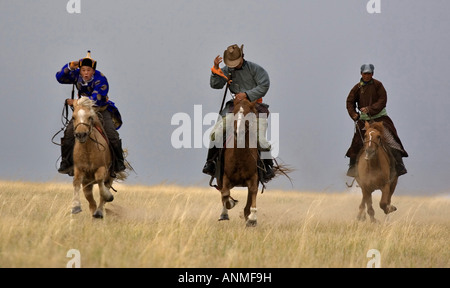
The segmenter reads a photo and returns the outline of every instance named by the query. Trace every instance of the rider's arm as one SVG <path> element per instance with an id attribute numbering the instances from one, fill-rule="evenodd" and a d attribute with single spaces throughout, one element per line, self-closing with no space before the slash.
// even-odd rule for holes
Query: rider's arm
<path id="1" fill-rule="evenodd" d="M 375 115 L 379 113 L 385 108 L 386 108 L 387 102 L 387 93 L 382 83 L 381 82 L 374 79 L 374 82 L 376 97 L 372 97 L 374 102 L 367 108 L 369 108 L 369 112 L 367 112 L 371 115 Z"/>
<path id="2" fill-rule="evenodd" d="M 359 114 L 356 109 L 357 102 L 359 101 L 359 87 L 360 86 L 356 85 L 350 91 L 346 101 L 346 107 L 349 115 L 354 121 L 358 120 L 360 115 Z"/>
<path id="3" fill-rule="evenodd" d="M 69 66 L 69 62 L 68 64 L 64 65 L 61 70 L 56 73 L 56 78 L 59 83 L 64 84 L 72 84 L 76 83 L 79 73 L 79 69 L 75 69 L 71 70 Z"/>
<path id="4" fill-rule="evenodd" d="M 250 74 L 253 79 L 244 80 L 251 82 L 255 81 L 256 85 L 255 87 L 249 90 L 245 91 L 240 91 L 246 93 L 249 100 L 253 102 L 265 96 L 269 89 L 270 85 L 270 81 L 269 76 L 266 70 L 260 66 L 254 63 L 247 62 L 247 66 L 243 68 L 249 70 Z"/>

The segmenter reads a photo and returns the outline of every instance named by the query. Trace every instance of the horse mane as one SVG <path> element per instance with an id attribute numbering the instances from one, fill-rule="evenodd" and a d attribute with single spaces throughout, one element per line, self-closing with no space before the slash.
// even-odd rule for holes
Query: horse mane
<path id="1" fill-rule="evenodd" d="M 96 105 L 96 102 L 88 97 L 84 96 L 81 96 L 77 101 L 77 105 L 82 107 L 84 108 L 88 108 L 90 113 L 94 118 L 94 123 L 97 125 L 101 125 L 102 129 L 103 127 L 103 126 L 97 113 L 95 109 Z"/>
<path id="2" fill-rule="evenodd" d="M 377 130 L 380 134 L 381 138 L 381 146 L 385 147 L 383 148 L 388 148 L 388 145 L 386 145 L 387 142 L 386 135 L 384 132 L 385 127 L 382 121 L 378 122 L 374 122 L 370 123 L 366 121 L 365 126 L 366 130 L 366 134 L 368 130 L 371 129 Z M 389 150 L 391 149 L 386 149 Z"/>
<path id="3" fill-rule="evenodd" d="M 368 128 L 372 128 L 379 131 L 381 133 L 383 141 L 384 139 L 384 127 L 383 122 L 379 121 L 381 122 L 375 122 L 371 123 L 365 122 L 370 125 L 368 127 Z"/>
<path id="4" fill-rule="evenodd" d="M 92 110 L 95 104 L 95 101 L 85 96 L 81 96 L 77 101 L 77 104 L 80 106 L 88 108 L 92 108 Z"/>

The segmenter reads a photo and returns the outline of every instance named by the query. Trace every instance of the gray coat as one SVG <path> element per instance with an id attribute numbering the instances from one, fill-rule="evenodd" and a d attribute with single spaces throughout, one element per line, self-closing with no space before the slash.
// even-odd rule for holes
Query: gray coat
<path id="1" fill-rule="evenodd" d="M 230 91 L 236 94 L 244 91 L 251 102 L 255 101 L 265 96 L 269 89 L 270 83 L 269 75 L 264 68 L 255 63 L 244 60 L 243 66 L 239 69 L 231 69 L 225 65 L 221 70 L 229 79 L 231 71 L 232 84 L 230 86 Z M 210 86 L 215 89 L 222 89 L 226 83 L 225 79 L 211 72 L 210 82 Z"/>

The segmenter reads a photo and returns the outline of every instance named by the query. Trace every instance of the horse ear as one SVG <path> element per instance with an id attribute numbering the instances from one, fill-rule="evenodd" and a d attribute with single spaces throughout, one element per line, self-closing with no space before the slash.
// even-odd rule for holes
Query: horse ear
<path id="1" fill-rule="evenodd" d="M 370 127 L 370 125 L 368 121 L 365 121 L 365 130 L 367 131 Z"/>

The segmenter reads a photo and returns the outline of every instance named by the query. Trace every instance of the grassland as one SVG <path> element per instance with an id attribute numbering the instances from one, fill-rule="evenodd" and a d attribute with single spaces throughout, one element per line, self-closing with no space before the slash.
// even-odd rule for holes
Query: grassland
<path id="1" fill-rule="evenodd" d="M 364 268 L 371 259 L 366 253 L 373 248 L 380 252 L 380 265 L 384 268 L 450 268 L 450 199 L 442 197 L 419 197 L 393 196 L 393 203 L 399 209 L 387 218 L 377 204 L 382 193 L 378 191 L 373 194 L 375 214 L 380 223 L 361 222 L 355 221 L 361 197 L 359 193 L 325 193 L 293 191 L 275 191 L 268 188 L 264 193 L 258 195 L 258 227 L 246 229 L 244 221 L 241 217 L 246 197 L 246 190 L 234 189 L 231 196 L 241 201 L 229 212 L 230 221 L 217 222 L 221 211 L 220 194 L 215 189 L 207 187 L 183 187 L 172 185 L 140 186 L 116 184 L 115 201 L 106 205 L 106 214 L 103 220 L 92 219 L 86 200 L 82 198 L 83 213 L 70 215 L 72 188 L 71 183 L 33 183 L 0 181 L 0 267 L 45 267 L 64 268 L 71 258 L 66 256 L 69 250 L 76 249 L 80 252 L 81 267 L 87 268 L 91 267 L 208 268 L 303 268 L 307 267 L 328 268 Z M 99 191 L 95 188 L 96 200 Z"/>

